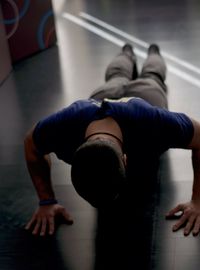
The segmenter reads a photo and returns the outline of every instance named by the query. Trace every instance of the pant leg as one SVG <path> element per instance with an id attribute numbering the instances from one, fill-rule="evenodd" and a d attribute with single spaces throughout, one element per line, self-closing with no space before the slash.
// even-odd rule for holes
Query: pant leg
<path id="1" fill-rule="evenodd" d="M 123 88 L 131 79 L 132 81 L 132 77 L 137 75 L 137 70 L 136 59 L 135 55 L 131 56 L 122 51 L 120 54 L 118 54 L 108 66 L 106 70 L 105 77 L 105 84 L 100 87 L 94 91 L 90 97 L 91 98 L 95 99 L 102 100 L 105 98 L 117 99 L 122 97 L 124 92 Z"/>
<path id="2" fill-rule="evenodd" d="M 114 78 L 119 77 L 127 78 L 128 80 L 132 80 L 133 76 L 133 74 L 137 73 L 136 57 L 134 54 L 131 56 L 123 52 L 120 53 L 120 54 L 116 56 L 113 60 L 108 66 L 106 70 L 105 79 L 106 82 Z"/>
<path id="3" fill-rule="evenodd" d="M 161 55 L 157 53 L 152 53 L 150 54 L 149 54 L 143 65 L 140 77 L 143 78 L 150 78 L 154 80 L 160 85 L 164 92 L 167 92 L 167 87 L 165 83 L 166 75 L 166 65 L 162 55 Z"/>
<path id="4" fill-rule="evenodd" d="M 156 54 L 152 53 L 150 54 L 149 54 L 143 65 L 142 69 L 141 74 L 138 79 L 134 81 L 130 81 L 126 86 L 125 88 L 124 95 L 126 97 L 137 97 L 141 98 L 145 100 L 152 105 L 155 106 L 167 109 L 168 108 L 167 93 L 167 86 L 165 85 L 166 73 L 166 66 L 163 58 L 160 54 Z"/>

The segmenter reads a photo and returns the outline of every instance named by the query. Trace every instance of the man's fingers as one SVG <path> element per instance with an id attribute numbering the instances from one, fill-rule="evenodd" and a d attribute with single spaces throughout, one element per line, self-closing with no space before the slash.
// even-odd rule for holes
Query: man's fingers
<path id="1" fill-rule="evenodd" d="M 195 215 L 192 215 L 187 222 L 187 223 L 184 230 L 184 234 L 185 236 L 189 235 L 194 225 L 194 224 L 196 217 Z"/>
<path id="2" fill-rule="evenodd" d="M 47 231 L 47 225 L 49 228 L 49 233 L 51 236 L 54 232 L 55 228 L 54 219 L 54 217 L 49 218 L 48 220 L 48 222 L 46 217 L 45 216 L 42 220 L 40 219 L 36 220 L 35 218 L 30 221 L 26 226 L 25 229 L 29 229 L 34 225 L 32 224 L 36 223 L 34 228 L 32 232 L 34 235 L 40 234 L 40 236 L 45 236 L 45 235 Z"/>
<path id="3" fill-rule="evenodd" d="M 168 213 L 166 216 L 167 217 L 172 217 L 177 216 L 177 213 L 180 212 L 182 213 L 177 223 L 172 227 L 173 231 L 176 231 L 182 227 L 186 227 L 184 229 L 184 234 L 185 236 L 189 235 L 192 230 L 194 236 L 199 234 L 200 232 L 200 200 L 192 200 L 192 201 L 182 204 L 180 204 L 170 211 Z"/>
<path id="4" fill-rule="evenodd" d="M 55 227 L 54 217 L 50 217 L 48 221 L 49 223 L 49 234 L 52 235 L 54 233 Z"/>
<path id="5" fill-rule="evenodd" d="M 41 219 L 37 220 L 37 222 L 32 233 L 32 234 L 37 235 L 41 225 L 41 220 L 39 220 Z"/>
<path id="6" fill-rule="evenodd" d="M 35 221 L 35 216 L 33 216 L 29 222 L 27 224 L 25 228 L 27 230 L 29 230 Z"/>
<path id="7" fill-rule="evenodd" d="M 63 209 L 62 213 L 61 213 L 65 220 L 66 220 L 67 224 L 71 225 L 72 223 L 73 225 L 73 220 L 71 216 L 67 213 L 65 209 Z"/>
<path id="8" fill-rule="evenodd" d="M 45 236 L 48 232 L 50 236 L 54 233 L 55 229 L 55 218 L 60 217 L 65 220 L 66 224 L 72 224 L 73 222 L 72 218 L 70 216 L 63 206 L 56 204 L 55 205 L 43 206 L 38 208 L 32 218 L 27 224 L 24 228 L 28 230 L 31 229 L 33 235 L 36 235 Z"/>
<path id="9" fill-rule="evenodd" d="M 46 232 L 47 222 L 46 218 L 45 216 L 42 220 L 42 225 L 41 229 L 40 236 L 44 236 Z"/>
<path id="10" fill-rule="evenodd" d="M 188 218 L 188 214 L 184 213 L 177 223 L 174 225 L 172 229 L 174 230 L 172 231 L 175 231 L 179 229 L 179 228 L 185 224 Z"/>
<path id="11" fill-rule="evenodd" d="M 173 216 L 177 213 L 181 211 L 183 211 L 183 206 L 184 205 L 180 204 L 174 208 L 167 213 L 166 216 L 167 217 L 172 217 Z"/>
<path id="12" fill-rule="evenodd" d="M 193 230 L 193 234 L 194 236 L 198 235 L 198 234 L 200 230 L 200 217 L 198 217 L 195 222 Z"/>

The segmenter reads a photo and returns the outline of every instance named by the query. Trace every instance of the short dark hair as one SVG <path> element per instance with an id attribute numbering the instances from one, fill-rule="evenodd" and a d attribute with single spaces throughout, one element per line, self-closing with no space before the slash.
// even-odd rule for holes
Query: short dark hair
<path id="1" fill-rule="evenodd" d="M 84 143 L 78 148 L 74 155 L 72 164 L 71 173 L 72 182 L 75 188 L 79 195 L 89 202 L 93 206 L 98 208 L 102 206 L 105 206 L 114 201 L 119 194 L 125 179 L 126 178 L 125 167 L 122 160 L 122 154 L 111 141 L 98 139 L 100 140 L 91 140 Z"/>

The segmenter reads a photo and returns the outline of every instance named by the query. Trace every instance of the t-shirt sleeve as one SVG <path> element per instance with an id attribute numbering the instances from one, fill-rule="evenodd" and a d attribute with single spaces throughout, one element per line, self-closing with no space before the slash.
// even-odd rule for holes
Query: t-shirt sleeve
<path id="1" fill-rule="evenodd" d="M 152 125 L 154 138 L 161 147 L 164 151 L 170 148 L 187 148 L 188 144 L 191 142 L 194 132 L 194 128 L 191 120 L 188 116 L 183 113 L 170 112 L 170 111 L 157 108 L 153 108 L 151 114 L 150 114 L 152 118 L 152 122 L 150 121 Z M 151 127 L 149 127 L 149 130 L 151 130 Z"/>
<path id="2" fill-rule="evenodd" d="M 48 154 L 52 152 L 54 152 L 56 134 L 56 128 L 57 130 L 56 123 L 56 116 L 54 115 L 51 116 L 42 120 L 38 122 L 33 132 L 33 140 L 37 150 L 39 154 L 43 155 Z"/>
<path id="3" fill-rule="evenodd" d="M 186 148 L 190 142 L 193 136 L 194 130 L 192 122 L 188 116 L 182 113 L 173 112 L 151 105 L 145 101 L 139 98 L 126 98 L 122 99 L 113 101 L 109 100 L 104 100 L 103 105 L 104 110 L 106 110 L 107 114 L 112 116 L 113 113 L 119 121 L 126 131 L 127 137 L 131 140 L 142 143 L 142 147 L 153 150 L 157 151 L 156 150 L 160 153 L 170 148 Z"/>
<path id="4" fill-rule="evenodd" d="M 65 138 L 65 142 L 69 141 L 67 137 L 71 128 L 73 124 L 73 120 L 76 116 L 75 111 L 74 109 L 75 105 L 72 105 L 51 115 L 45 118 L 38 122 L 33 132 L 33 140 L 35 144 L 37 150 L 39 154 L 43 155 L 48 154 L 52 152 L 56 152 L 58 148 L 60 148 L 62 144 L 63 138 L 64 136 Z"/>
<path id="5" fill-rule="evenodd" d="M 39 154 L 43 155 L 53 152 L 60 158 L 66 160 L 70 159 L 74 151 L 78 146 L 80 142 L 82 142 L 85 130 L 85 126 L 93 119 L 99 109 L 99 105 L 92 101 L 86 100 L 78 100 L 67 107 L 45 118 L 38 122 L 33 132 L 33 140 Z"/>

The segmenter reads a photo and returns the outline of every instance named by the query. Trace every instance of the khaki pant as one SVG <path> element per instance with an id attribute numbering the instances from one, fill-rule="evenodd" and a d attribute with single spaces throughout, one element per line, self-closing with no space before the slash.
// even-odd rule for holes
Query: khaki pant
<path id="1" fill-rule="evenodd" d="M 142 98 L 151 104 L 151 105 L 156 106 L 163 108 L 168 108 L 167 97 L 167 88 L 165 84 L 166 72 L 166 66 L 162 56 L 159 54 L 152 54 L 148 55 L 143 65 L 141 73 L 138 77 L 137 70 L 136 59 L 135 55 L 131 56 L 123 52 L 122 52 L 118 55 L 117 55 L 107 68 L 105 76 L 105 84 L 100 87 L 94 91 L 90 97 L 91 98 L 99 100 L 103 100 L 104 98 L 117 99 L 124 97 L 138 97 Z"/>

